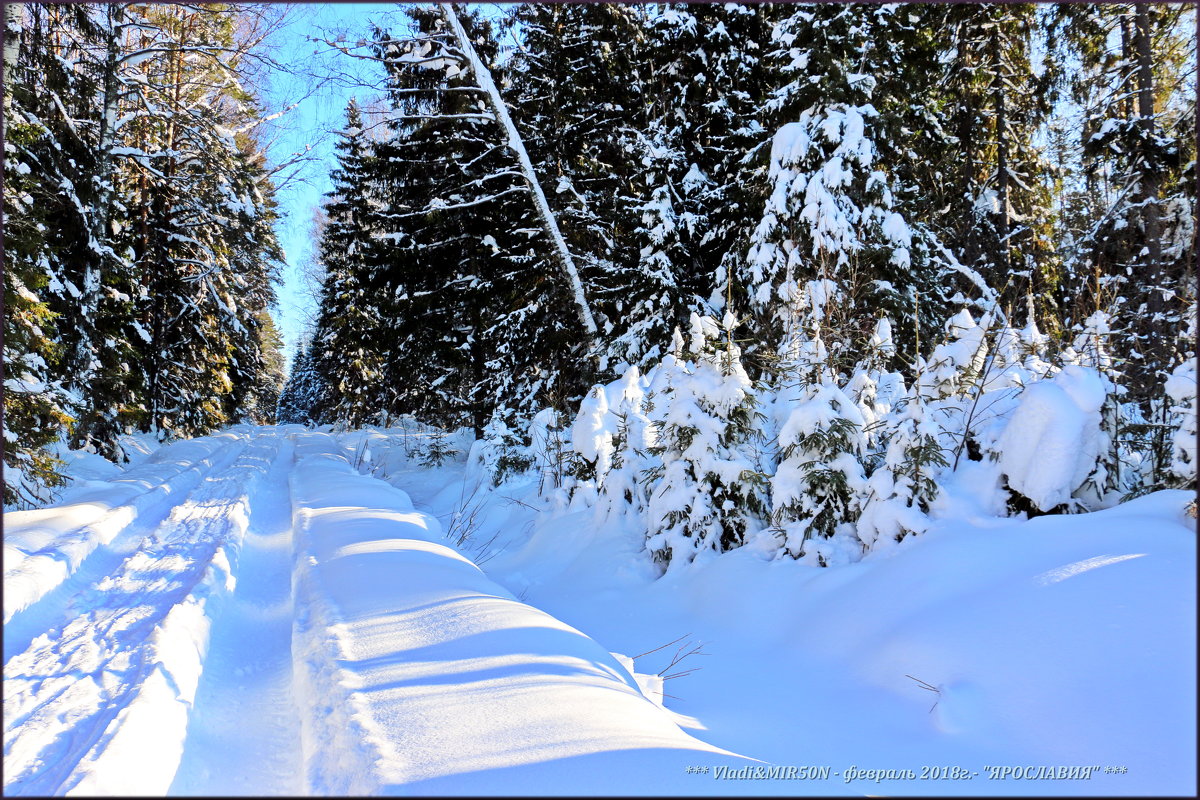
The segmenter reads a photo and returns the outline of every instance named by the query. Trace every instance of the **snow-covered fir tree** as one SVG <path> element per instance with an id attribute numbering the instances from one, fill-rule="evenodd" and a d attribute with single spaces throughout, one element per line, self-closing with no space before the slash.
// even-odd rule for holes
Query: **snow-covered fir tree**
<path id="1" fill-rule="evenodd" d="M 54 315 L 48 304 L 47 291 L 54 276 L 49 272 L 55 254 L 50 235 L 54 195 L 46 189 L 63 185 L 55 162 L 53 134 L 27 106 L 39 101 L 30 91 L 33 56 L 23 40 L 24 6 L 5 5 L 4 102 L 5 159 L 4 174 L 5 263 L 4 268 L 4 438 L 5 506 L 49 500 L 53 487 L 61 483 L 56 468 L 60 462 L 46 448 L 60 438 L 63 429 L 72 421 L 70 397 L 56 381 L 61 346 L 56 340 Z"/>
<path id="2" fill-rule="evenodd" d="M 373 156 L 358 104 L 352 99 L 346 108 L 346 125 L 336 145 L 339 168 L 332 173 L 333 187 L 326 200 L 327 225 L 323 228 L 319 257 L 325 272 L 319 315 L 313 341 L 315 352 L 314 366 L 329 389 L 327 404 L 319 407 L 320 420 L 357 427 L 381 408 L 385 364 L 386 342 L 392 331 L 371 268 L 374 223 L 369 172 Z"/>
<path id="3" fill-rule="evenodd" d="M 852 350 L 868 340 L 878 312 L 884 311 L 905 330 L 929 327 L 925 320 L 938 312 L 944 302 L 941 292 L 947 270 L 935 239 L 923 228 L 914 229 L 905 217 L 889 155 L 896 151 L 889 120 L 881 117 L 880 107 L 888 108 L 899 88 L 876 77 L 893 54 L 870 45 L 891 23 L 891 14 L 879 6 L 800 7 L 776 27 L 771 58 L 791 81 L 781 84 L 764 104 L 764 113 L 782 122 L 774 134 L 770 152 L 769 191 L 740 277 L 755 317 L 757 335 L 779 343 L 799 289 L 809 281 L 823 281 L 830 296 L 822 322 L 834 360 L 848 368 L 857 360 Z"/>
<path id="4" fill-rule="evenodd" d="M 324 398 L 328 390 L 316 365 L 316 356 L 315 349 L 310 335 L 298 343 L 292 360 L 288 379 L 279 394 L 276 418 L 279 424 L 297 423 L 302 424 L 316 423 L 319 419 L 320 409 L 329 407 L 329 401 Z"/>
<path id="5" fill-rule="evenodd" d="M 671 568 L 743 545 L 764 527 L 767 504 L 755 447 L 758 412 L 754 389 L 740 361 L 740 349 L 732 340 L 733 317 L 729 314 L 720 328 L 714 319 L 693 314 L 686 344 L 665 358 L 661 368 L 668 373 L 655 451 L 663 462 L 649 487 L 647 549 L 656 561 Z"/>

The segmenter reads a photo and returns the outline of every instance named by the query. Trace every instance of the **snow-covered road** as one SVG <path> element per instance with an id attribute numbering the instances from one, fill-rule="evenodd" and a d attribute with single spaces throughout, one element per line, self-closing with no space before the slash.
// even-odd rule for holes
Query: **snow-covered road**
<path id="1" fill-rule="evenodd" d="M 517 600 L 448 543 L 435 519 L 414 509 L 405 492 L 357 472 L 334 437 L 297 428 L 236 428 L 220 435 L 166 447 L 118 483 L 76 491 L 68 504 L 6 515 L 5 631 L 4 788 L 6 794 L 85 794 L 704 793 L 720 788 L 691 776 L 691 765 L 754 764 L 686 734 L 663 708 L 642 695 L 634 677 L 603 647 L 570 626 Z"/>

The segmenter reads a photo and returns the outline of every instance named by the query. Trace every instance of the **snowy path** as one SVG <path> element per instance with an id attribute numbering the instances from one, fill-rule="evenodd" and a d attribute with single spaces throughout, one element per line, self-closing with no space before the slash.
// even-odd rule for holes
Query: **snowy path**
<path id="1" fill-rule="evenodd" d="M 158 453 L 119 478 L 98 487 L 74 492 L 71 502 L 47 509 L 8 513 L 5 517 L 4 557 L 4 587 L 5 657 L 7 661 L 9 626 L 16 616 L 44 598 L 80 570 L 98 547 L 112 543 L 116 537 L 137 524 L 148 531 L 178 504 L 178 495 L 196 487 L 205 475 L 232 462 L 244 444 L 245 436 L 224 434 L 203 439 L 182 441 L 161 449 Z"/>
<path id="2" fill-rule="evenodd" d="M 691 776 L 691 764 L 756 764 L 685 734 L 664 709 L 642 696 L 632 675 L 594 640 L 496 586 L 443 538 L 436 520 L 414 509 L 406 493 L 354 471 L 335 438 L 294 428 L 245 429 L 189 444 L 195 461 L 157 470 L 139 490 L 92 498 L 100 515 L 123 520 L 100 537 L 84 531 L 76 504 L 37 512 L 45 528 L 21 527 L 30 551 L 55 559 L 54 542 L 87 542 L 88 553 L 46 591 L 21 595 L 31 599 L 5 629 L 4 792 L 11 795 L 86 794 L 571 793 L 703 793 L 724 789 Z"/>
<path id="3" fill-rule="evenodd" d="M 208 623 L 207 601 L 232 588 L 231 565 L 247 525 L 249 498 L 279 445 L 276 437 L 258 437 L 248 445 L 231 467 L 212 473 L 112 572 L 71 601 L 79 614 L 63 628 L 50 630 L 5 664 L 4 747 L 6 793 L 51 794 L 73 791 L 81 794 L 162 793 L 168 788 L 179 761 L 180 743 L 202 666 Z"/>
<path id="4" fill-rule="evenodd" d="M 292 537 L 288 474 L 293 464 L 294 444 L 289 440 L 282 446 L 253 507 L 236 571 L 237 586 L 224 613 L 214 622 L 208 657 L 197 691 L 195 707 L 189 721 L 182 760 L 169 793 L 174 795 L 294 795 L 303 793 L 298 715 L 292 694 L 291 635 L 293 608 L 291 593 Z"/>
<path id="5" fill-rule="evenodd" d="M 303 446 L 292 479 L 297 556 L 295 581 L 298 609 L 293 647 L 301 693 L 322 702 L 304 707 L 304 747 L 310 788 L 321 794 L 705 794 L 735 789 L 695 779 L 688 767 L 718 763 L 736 767 L 758 763 L 697 740 L 679 729 L 670 714 L 641 694 L 634 679 L 611 654 L 579 631 L 513 597 L 447 544 L 435 519 L 414 509 L 405 492 L 354 472 L 329 437 L 313 436 Z"/>

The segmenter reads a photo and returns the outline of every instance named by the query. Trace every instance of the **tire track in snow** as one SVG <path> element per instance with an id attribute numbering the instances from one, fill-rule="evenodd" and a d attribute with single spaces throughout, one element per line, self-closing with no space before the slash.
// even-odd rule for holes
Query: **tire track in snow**
<path id="1" fill-rule="evenodd" d="M 207 645 L 210 599 L 234 588 L 231 564 L 247 528 L 250 496 L 272 462 L 279 444 L 278 436 L 256 436 L 230 468 L 208 475 L 187 500 L 174 508 L 169 516 L 119 568 L 75 600 L 80 615 L 61 630 L 42 635 L 5 665 L 4 754 L 5 794 L 165 794 L 178 766 L 187 719 Z"/>
<path id="2" fill-rule="evenodd" d="M 300 442 L 292 483 L 296 552 L 294 582 L 297 602 L 293 643 L 297 695 L 301 698 L 306 783 L 310 793 L 324 795 L 427 794 L 437 796 L 568 794 L 580 792 L 611 795 L 737 793 L 738 783 L 699 781 L 684 770 L 690 765 L 724 763 L 732 768 L 763 763 L 715 747 L 685 733 L 664 709 L 643 696 L 635 679 L 616 658 L 588 636 L 511 595 L 450 546 L 435 519 L 414 509 L 404 491 L 355 471 L 332 437 L 315 433 Z"/>
<path id="3" fill-rule="evenodd" d="M 28 648 L 36 637 L 62 627 L 79 615 L 73 605 L 73 600 L 117 569 L 137 548 L 147 535 L 154 531 L 181 502 L 180 497 L 190 495 L 205 477 L 230 466 L 245 447 L 246 437 L 239 437 L 215 448 L 204 458 L 182 468 L 122 506 L 115 507 L 103 516 L 107 521 L 119 514 L 126 514 L 132 519 L 109 540 L 99 539 L 96 548 L 60 584 L 44 588 L 45 593 L 23 609 L 15 610 L 8 605 L 9 592 L 13 584 L 9 575 L 5 575 L 6 613 L 12 616 L 4 624 L 3 650 L 5 662 Z M 30 560 L 21 565 L 29 572 Z M 46 558 L 54 558 L 47 548 Z"/>
<path id="4" fill-rule="evenodd" d="M 197 440 L 187 440 L 166 446 L 178 460 L 147 460 L 101 488 L 82 491 L 62 506 L 5 514 L 4 571 L 4 621 L 7 631 L 15 616 L 33 606 L 69 579 L 100 546 L 108 544 L 142 518 L 156 524 L 177 502 L 171 495 L 191 490 L 218 465 L 227 465 L 245 442 L 246 436 L 233 434 L 233 442 L 222 442 L 230 433 Z M 190 451 L 204 447 L 202 459 Z"/>
<path id="5" fill-rule="evenodd" d="M 237 566 L 238 584 L 222 613 L 213 624 L 210 648 L 189 720 L 182 759 L 169 793 L 173 795 L 298 795 L 304 791 L 299 716 L 292 695 L 291 639 L 293 612 L 291 585 L 292 542 L 291 503 L 288 475 L 294 462 L 294 442 L 289 438 L 281 448 L 269 475 L 257 494 Z"/>

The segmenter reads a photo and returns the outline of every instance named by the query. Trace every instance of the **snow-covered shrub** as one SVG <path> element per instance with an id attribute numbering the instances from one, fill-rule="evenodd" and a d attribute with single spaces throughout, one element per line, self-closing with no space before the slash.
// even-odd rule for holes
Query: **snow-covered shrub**
<path id="1" fill-rule="evenodd" d="M 604 478 L 597 501 L 595 516 L 599 525 L 609 519 L 629 515 L 643 523 L 647 500 L 642 475 L 655 465 L 650 451 L 655 442 L 653 427 L 646 411 L 646 393 L 645 382 L 637 367 L 629 368 L 621 379 L 611 387 L 617 389 L 616 407 L 610 411 L 617 423 L 612 442 L 613 448 L 611 466 Z"/>
<path id="2" fill-rule="evenodd" d="M 1019 333 L 1020 346 L 1023 355 L 1022 366 L 1031 376 L 1031 380 L 1039 380 L 1049 375 L 1054 370 L 1049 360 L 1049 337 L 1041 332 L 1037 324 L 1034 308 L 1034 300 L 1032 294 L 1027 294 L 1026 301 L 1026 324 Z"/>
<path id="3" fill-rule="evenodd" d="M 455 456 L 459 452 L 450 444 L 449 435 L 445 430 L 433 428 L 420 447 L 420 463 L 426 466 L 439 466 L 445 461 Z"/>
<path id="4" fill-rule="evenodd" d="M 579 457 L 576 477 L 583 481 L 590 481 L 597 488 L 603 484 L 604 479 L 612 465 L 614 449 L 613 439 L 616 432 L 616 417 L 609 412 L 607 395 L 603 386 L 595 384 L 583 400 L 571 431 L 572 447 Z"/>
<path id="5" fill-rule="evenodd" d="M 527 472 L 535 463 L 534 455 L 528 442 L 521 434 L 515 420 L 506 420 L 499 412 L 494 414 L 484 429 L 484 435 L 472 447 L 468 457 L 468 480 L 474 475 L 488 477 L 492 485 L 499 486 L 514 476 Z"/>
<path id="6" fill-rule="evenodd" d="M 1096 488 L 1104 484 L 1102 457 L 1107 446 L 1107 437 L 1101 428 L 1101 410 L 1108 394 L 1105 381 L 1095 369 L 1069 364 L 1052 379 L 1036 382 L 1024 391 L 997 444 L 1000 467 L 1009 488 L 1028 500 L 1039 511 L 1046 512 L 1061 506 L 1077 507 L 1081 504 L 1075 494 L 1089 483 L 1095 500 Z"/>
<path id="7" fill-rule="evenodd" d="M 1197 325 L 1198 321 L 1196 304 L 1189 309 L 1189 321 L 1180 346 L 1182 361 L 1166 378 L 1164 391 L 1167 401 L 1167 417 L 1170 434 L 1170 455 L 1166 471 L 1167 484 L 1183 488 L 1195 488 L 1197 476 L 1197 382 L 1196 359 Z"/>
<path id="8" fill-rule="evenodd" d="M 673 567 L 693 561 L 698 555 L 722 552 L 738 546 L 761 528 L 766 504 L 750 440 L 755 436 L 759 414 L 751 383 L 741 363 L 739 348 L 732 342 L 730 317 L 726 317 L 725 341 L 718 340 L 722 332 L 714 320 L 693 314 L 691 320 L 689 361 L 681 363 L 673 353 L 660 365 L 666 380 L 658 440 L 653 452 L 661 458 L 661 466 L 651 472 L 652 487 L 648 499 L 647 548 L 657 562 Z M 680 339 L 676 337 L 676 352 L 680 351 Z"/>
<path id="9" fill-rule="evenodd" d="M 857 534 L 865 549 L 876 549 L 901 541 L 906 535 L 924 533 L 930 524 L 928 513 L 931 501 L 938 495 L 938 475 L 949 463 L 939 440 L 940 429 L 932 420 L 919 393 L 914 390 L 896 405 L 883 433 L 887 446 L 881 463 L 875 468 L 867 482 L 868 497 L 857 524 Z"/>
<path id="10" fill-rule="evenodd" d="M 530 450 L 534 467 L 541 474 L 540 491 L 545 491 L 562 487 L 567 472 L 574 460 L 574 456 L 564 414 L 553 408 L 546 408 L 539 411 L 530 421 Z"/>
<path id="11" fill-rule="evenodd" d="M 859 549 L 853 538 L 854 524 L 860 512 L 860 500 L 865 490 L 865 476 L 859 457 L 863 449 L 863 419 L 856 405 L 836 386 L 827 383 L 808 386 L 806 397 L 795 407 L 779 435 L 783 459 L 771 480 L 773 521 L 782 533 L 784 550 L 797 559 L 812 555 L 815 563 L 823 565 L 858 555 Z"/>
<path id="12" fill-rule="evenodd" d="M 1194 487 L 1197 479 L 1197 373 L 1194 359 L 1189 359 L 1176 367 L 1166 380 L 1165 391 L 1171 402 L 1169 409 L 1171 424 L 1171 458 L 1168 470 L 1168 480 L 1174 485 L 1184 488 Z"/>
<path id="13" fill-rule="evenodd" d="M 868 453 L 874 453 L 881 447 L 885 421 L 897 403 L 903 400 L 906 390 L 903 376 L 899 372 L 890 371 L 887 366 L 895 354 L 891 323 L 887 317 L 882 317 L 878 321 L 866 349 L 866 355 L 855 368 L 844 390 L 855 403 L 863 419 L 864 445 Z"/>
<path id="14" fill-rule="evenodd" d="M 977 325 L 968 310 L 963 309 L 946 323 L 946 339 L 934 349 L 927 361 L 919 361 L 915 389 L 923 407 L 922 415 L 937 429 L 938 442 L 954 470 L 962 459 L 981 460 L 989 456 L 996 458 L 996 440 L 1003 431 L 1005 418 L 1013 409 L 1025 383 L 1036 379 L 1024 365 L 1024 350 L 1020 340 L 1001 318 L 998 325 L 994 312 L 985 313 Z"/>
<path id="15" fill-rule="evenodd" d="M 965 394 L 979 380 L 986 362 L 987 350 L 986 335 L 988 326 L 977 324 L 968 310 L 963 309 L 945 324 L 946 338 L 919 367 L 918 385 L 923 398 L 927 400 L 939 400 Z"/>

